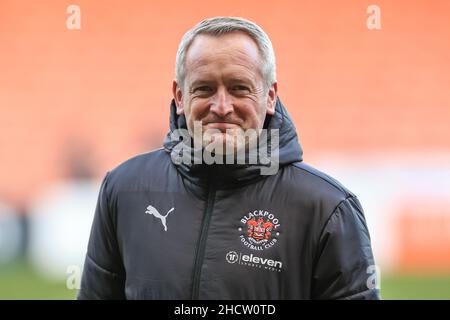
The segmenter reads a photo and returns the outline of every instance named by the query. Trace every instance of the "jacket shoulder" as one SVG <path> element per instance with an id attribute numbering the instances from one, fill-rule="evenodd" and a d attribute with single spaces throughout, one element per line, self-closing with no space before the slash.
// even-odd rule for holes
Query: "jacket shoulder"
<path id="1" fill-rule="evenodd" d="M 302 179 L 308 179 L 308 181 L 313 183 L 313 187 L 314 186 L 330 193 L 334 194 L 339 197 L 343 197 L 346 198 L 355 196 L 351 191 L 342 185 L 339 181 L 325 173 L 303 162 L 297 162 L 292 164 L 293 167 L 297 169 L 298 174 L 300 175 Z"/>
<path id="2" fill-rule="evenodd" d="M 328 219 L 330 216 L 342 202 L 350 198 L 357 198 L 354 194 L 335 179 L 328 175 L 302 162 L 295 162 L 284 169 L 281 187 L 278 191 L 291 195 L 291 199 L 295 202 L 295 207 L 308 209 L 316 213 L 320 212 L 321 219 Z"/>
<path id="3" fill-rule="evenodd" d="M 107 173 L 108 185 L 120 190 L 125 189 L 129 191 L 135 190 L 146 189 L 162 180 L 165 175 L 171 168 L 171 164 L 170 157 L 165 150 L 161 148 L 147 153 L 137 155 L 125 161 Z"/>

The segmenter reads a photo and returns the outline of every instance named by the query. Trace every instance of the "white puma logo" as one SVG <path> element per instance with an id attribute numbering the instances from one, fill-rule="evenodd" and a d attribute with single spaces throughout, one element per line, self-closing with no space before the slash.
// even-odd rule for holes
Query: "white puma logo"
<path id="1" fill-rule="evenodd" d="M 145 213 L 150 214 L 161 220 L 161 222 L 164 228 L 164 231 L 167 231 L 167 228 L 166 219 L 170 212 L 171 213 L 174 209 L 175 208 L 171 208 L 166 214 L 167 215 L 161 215 L 158 211 L 157 209 L 150 205 L 149 205 L 146 210 Z"/>

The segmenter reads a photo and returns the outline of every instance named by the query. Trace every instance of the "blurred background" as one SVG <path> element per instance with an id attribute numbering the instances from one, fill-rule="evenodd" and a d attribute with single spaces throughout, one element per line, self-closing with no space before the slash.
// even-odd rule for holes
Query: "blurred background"
<path id="1" fill-rule="evenodd" d="M 306 162 L 334 176 L 359 196 L 365 210 L 376 260 L 381 272 L 381 291 L 384 299 L 450 299 L 450 41 L 450 1 L 385 1 L 234 1 L 106 1 L 0 0 L 0 299 L 73 299 L 76 295 L 100 182 L 106 172 L 130 157 L 160 147 L 167 129 L 176 50 L 183 34 L 203 18 L 220 15 L 242 16 L 259 24 L 270 36 L 276 52 L 279 94 L 294 120 L 302 143 Z M 380 10 L 381 29 L 370 30 L 367 25 L 369 5 L 377 5 Z M 80 30 L 74 25 L 71 4 L 80 8 Z"/>

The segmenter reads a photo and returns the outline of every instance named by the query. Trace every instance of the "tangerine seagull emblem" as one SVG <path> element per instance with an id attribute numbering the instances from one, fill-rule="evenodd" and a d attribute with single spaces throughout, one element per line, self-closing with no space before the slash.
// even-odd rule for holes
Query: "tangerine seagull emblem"
<path id="1" fill-rule="evenodd" d="M 167 215 L 161 215 L 158 211 L 157 209 L 150 205 L 146 208 L 148 209 L 145 211 L 146 214 L 150 214 L 161 220 L 161 222 L 164 228 L 164 231 L 167 231 L 167 226 L 166 219 L 169 214 L 175 209 L 173 208 L 172 208 L 165 214 Z"/>

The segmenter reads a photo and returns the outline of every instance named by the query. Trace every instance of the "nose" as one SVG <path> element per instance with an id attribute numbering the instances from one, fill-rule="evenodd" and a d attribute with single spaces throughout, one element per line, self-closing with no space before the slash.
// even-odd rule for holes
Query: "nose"
<path id="1" fill-rule="evenodd" d="M 212 103 L 210 107 L 210 111 L 214 113 L 218 116 L 223 118 L 224 117 L 229 114 L 233 112 L 233 108 L 232 99 L 226 89 L 222 88 L 218 89 L 213 99 Z"/>

